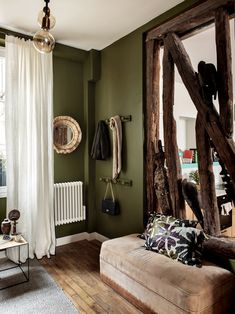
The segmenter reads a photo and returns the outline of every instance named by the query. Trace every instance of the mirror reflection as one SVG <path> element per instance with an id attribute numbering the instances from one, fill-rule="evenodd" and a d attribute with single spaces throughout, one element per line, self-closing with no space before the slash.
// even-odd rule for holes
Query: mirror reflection
<path id="1" fill-rule="evenodd" d="M 73 135 L 72 129 L 68 126 L 64 125 L 59 125 L 54 128 L 54 143 L 57 145 L 66 145 L 70 143 L 72 141 Z"/>
<path id="2" fill-rule="evenodd" d="M 59 116 L 55 118 L 54 119 L 54 126 L 53 130 L 54 144 L 54 148 L 58 154 L 65 154 L 70 153 L 75 150 L 78 146 L 80 142 L 82 137 L 82 133 L 79 125 L 76 120 L 71 117 L 67 116 Z"/>

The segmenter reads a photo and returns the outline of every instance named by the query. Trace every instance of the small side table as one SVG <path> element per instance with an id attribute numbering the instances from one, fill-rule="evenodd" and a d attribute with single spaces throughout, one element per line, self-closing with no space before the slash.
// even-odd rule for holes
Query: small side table
<path id="1" fill-rule="evenodd" d="M 14 284 L 11 284 L 1 288 L 0 289 L 1 290 L 11 287 L 15 286 L 22 283 L 30 281 L 29 280 L 29 245 L 27 241 L 21 236 L 19 242 L 14 240 L 14 237 L 12 240 L 8 241 L 5 242 L 7 243 L 2 243 L 3 237 L 4 236 L 0 235 L 0 251 L 5 251 L 5 253 L 7 249 L 16 248 L 18 247 L 18 260 L 13 266 L 5 268 L 0 270 L 0 273 L 14 268 L 19 268 L 23 274 L 25 278 L 23 281 L 18 282 Z M 23 246 L 27 246 L 27 271 L 25 272 L 22 267 L 22 262 L 20 261 L 21 253 L 21 247 Z"/>

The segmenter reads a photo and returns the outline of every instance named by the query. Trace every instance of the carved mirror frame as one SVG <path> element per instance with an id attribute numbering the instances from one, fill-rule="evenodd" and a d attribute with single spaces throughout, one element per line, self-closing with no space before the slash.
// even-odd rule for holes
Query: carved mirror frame
<path id="1" fill-rule="evenodd" d="M 59 154 L 65 154 L 73 152 L 78 146 L 80 144 L 82 137 L 82 133 L 79 125 L 77 121 L 71 117 L 69 116 L 58 116 L 54 118 L 53 129 L 53 133 L 54 133 L 56 128 L 60 126 L 66 126 L 70 128 L 72 132 L 72 140 L 68 143 L 66 145 L 62 145 L 58 143 L 55 143 L 55 135 L 54 138 L 54 147 L 55 151 Z"/>

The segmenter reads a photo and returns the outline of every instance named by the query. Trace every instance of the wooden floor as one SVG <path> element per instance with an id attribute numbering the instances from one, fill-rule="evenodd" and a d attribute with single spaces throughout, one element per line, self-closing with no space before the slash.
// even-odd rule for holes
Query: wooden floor
<path id="1" fill-rule="evenodd" d="M 142 313 L 123 298 L 116 293 L 108 286 L 101 281 L 99 275 L 99 255 L 101 243 L 95 240 L 91 241 L 85 240 L 62 246 L 56 248 L 56 255 L 51 257 L 50 259 L 44 258 L 40 261 L 48 272 L 61 287 L 65 293 L 73 302 L 79 313 L 115 313 L 129 314 Z"/>

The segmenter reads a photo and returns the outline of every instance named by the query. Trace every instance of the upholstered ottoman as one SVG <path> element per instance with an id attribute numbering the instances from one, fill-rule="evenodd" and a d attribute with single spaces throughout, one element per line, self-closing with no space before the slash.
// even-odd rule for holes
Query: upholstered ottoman
<path id="1" fill-rule="evenodd" d="M 182 313 L 211 313 L 215 314 L 222 313 L 235 313 L 235 275 L 227 270 L 208 263 L 200 268 L 188 266 L 152 251 L 147 251 L 144 247 L 144 240 L 139 238 L 134 234 L 106 241 L 102 245 L 100 255 L 100 273 L 102 280 L 124 297 L 139 308 L 145 313 L 173 314 Z"/>

